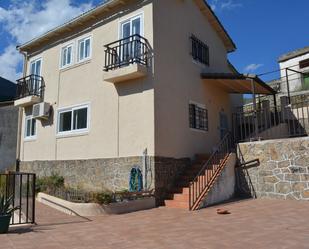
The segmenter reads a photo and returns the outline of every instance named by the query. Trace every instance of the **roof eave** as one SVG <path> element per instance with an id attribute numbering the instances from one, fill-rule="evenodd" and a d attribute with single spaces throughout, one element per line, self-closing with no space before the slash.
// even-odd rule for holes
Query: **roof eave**
<path id="1" fill-rule="evenodd" d="M 117 3 L 124 3 L 123 0 L 109 0 L 87 11 L 65 23 L 52 29 L 37 37 L 23 44 L 16 47 L 18 51 L 26 51 L 32 46 L 36 43 L 38 43 L 60 32 L 62 32 L 70 28 L 71 25 L 73 29 L 73 26 L 78 25 L 81 21 L 85 21 L 92 16 L 104 10 L 108 10 L 108 8 L 113 6 Z"/>
<path id="2" fill-rule="evenodd" d="M 221 31 L 216 31 L 219 33 L 219 37 L 221 32 L 224 37 L 225 35 L 225 39 L 223 39 L 224 44 L 226 47 L 228 53 L 233 52 L 237 49 L 236 45 L 231 37 L 228 33 L 219 19 L 212 9 L 210 5 L 204 0 L 201 0 L 205 5 L 210 12 L 213 17 L 214 17 L 214 21 L 217 23 L 220 30 Z"/>

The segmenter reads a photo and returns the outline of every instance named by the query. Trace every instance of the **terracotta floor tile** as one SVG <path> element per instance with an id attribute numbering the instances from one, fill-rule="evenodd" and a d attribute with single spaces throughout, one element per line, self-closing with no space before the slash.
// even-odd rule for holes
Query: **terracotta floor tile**
<path id="1" fill-rule="evenodd" d="M 52 249 L 131 249 L 172 249 L 205 248 L 210 249 L 221 248 L 281 248 L 309 249 L 309 202 L 286 201 L 276 200 L 246 200 L 223 205 L 222 207 L 229 209 L 231 215 L 217 215 L 215 210 L 219 207 L 212 207 L 194 212 L 184 210 L 160 208 L 128 214 L 115 216 L 99 216 L 88 219 L 79 217 L 69 216 L 41 204 L 37 204 L 37 225 L 20 228 L 14 227 L 10 229 L 10 233 L 6 235 L 0 235 L 0 248 L 13 249 L 21 248 L 26 249 Z"/>

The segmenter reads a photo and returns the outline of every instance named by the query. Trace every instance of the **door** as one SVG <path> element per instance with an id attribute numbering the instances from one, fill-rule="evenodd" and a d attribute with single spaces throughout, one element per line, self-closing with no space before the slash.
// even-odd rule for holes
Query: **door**
<path id="1" fill-rule="evenodd" d="M 139 55 L 141 51 L 140 40 L 139 36 L 131 37 L 134 35 L 141 35 L 141 16 L 137 16 L 126 21 L 121 24 L 121 33 L 120 38 L 122 39 L 121 46 L 122 48 L 120 52 L 121 56 L 120 57 L 122 62 L 127 63 L 131 61 L 133 59 L 139 58 Z"/>
<path id="2" fill-rule="evenodd" d="M 40 79 L 41 73 L 41 59 L 37 59 L 39 60 L 32 61 L 30 65 L 30 72 L 31 76 L 30 80 L 30 84 L 28 84 L 29 89 L 30 93 L 35 95 L 39 95 L 39 93 L 41 85 L 41 77 Z"/>
<path id="3" fill-rule="evenodd" d="M 222 140 L 226 134 L 227 134 L 229 129 L 228 124 L 228 118 L 226 114 L 222 112 L 220 114 L 220 139 Z"/>

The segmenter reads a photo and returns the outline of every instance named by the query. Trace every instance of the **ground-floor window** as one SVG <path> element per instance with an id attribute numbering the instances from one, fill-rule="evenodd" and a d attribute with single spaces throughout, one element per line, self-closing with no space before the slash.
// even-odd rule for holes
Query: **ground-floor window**
<path id="1" fill-rule="evenodd" d="M 88 131 L 89 127 L 89 105 L 81 105 L 79 106 L 71 107 L 58 110 L 58 126 L 57 133 L 60 134 L 79 132 L 84 132 Z"/>
<path id="2" fill-rule="evenodd" d="M 195 129 L 201 130 L 208 131 L 208 112 L 204 105 L 194 103 L 190 103 L 189 106 L 189 120 L 190 128 Z"/>
<path id="3" fill-rule="evenodd" d="M 27 117 L 26 115 L 25 122 L 25 133 L 24 135 L 26 139 L 32 139 L 36 138 L 36 119 L 34 119 L 32 115 L 28 115 Z"/>

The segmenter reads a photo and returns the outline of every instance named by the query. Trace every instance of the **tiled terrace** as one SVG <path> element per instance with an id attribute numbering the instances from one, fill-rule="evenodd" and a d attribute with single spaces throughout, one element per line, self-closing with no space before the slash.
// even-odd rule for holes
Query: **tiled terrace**
<path id="1" fill-rule="evenodd" d="M 31 248 L 48 249 L 62 249 L 66 248 L 75 249 L 136 248 L 151 249 L 164 248 L 168 249 L 173 248 L 181 249 L 202 248 L 286 248 L 309 249 L 309 202 L 305 202 L 274 200 L 246 200 L 219 206 L 229 209 L 232 214 L 226 215 L 215 214 L 218 207 L 213 207 L 194 212 L 175 209 L 159 208 L 151 210 L 116 216 L 102 216 L 89 219 L 68 216 L 40 204 L 37 205 L 37 219 L 38 225 L 24 228 L 13 228 L 8 235 L 0 235 L 0 248 L 7 249 Z"/>

